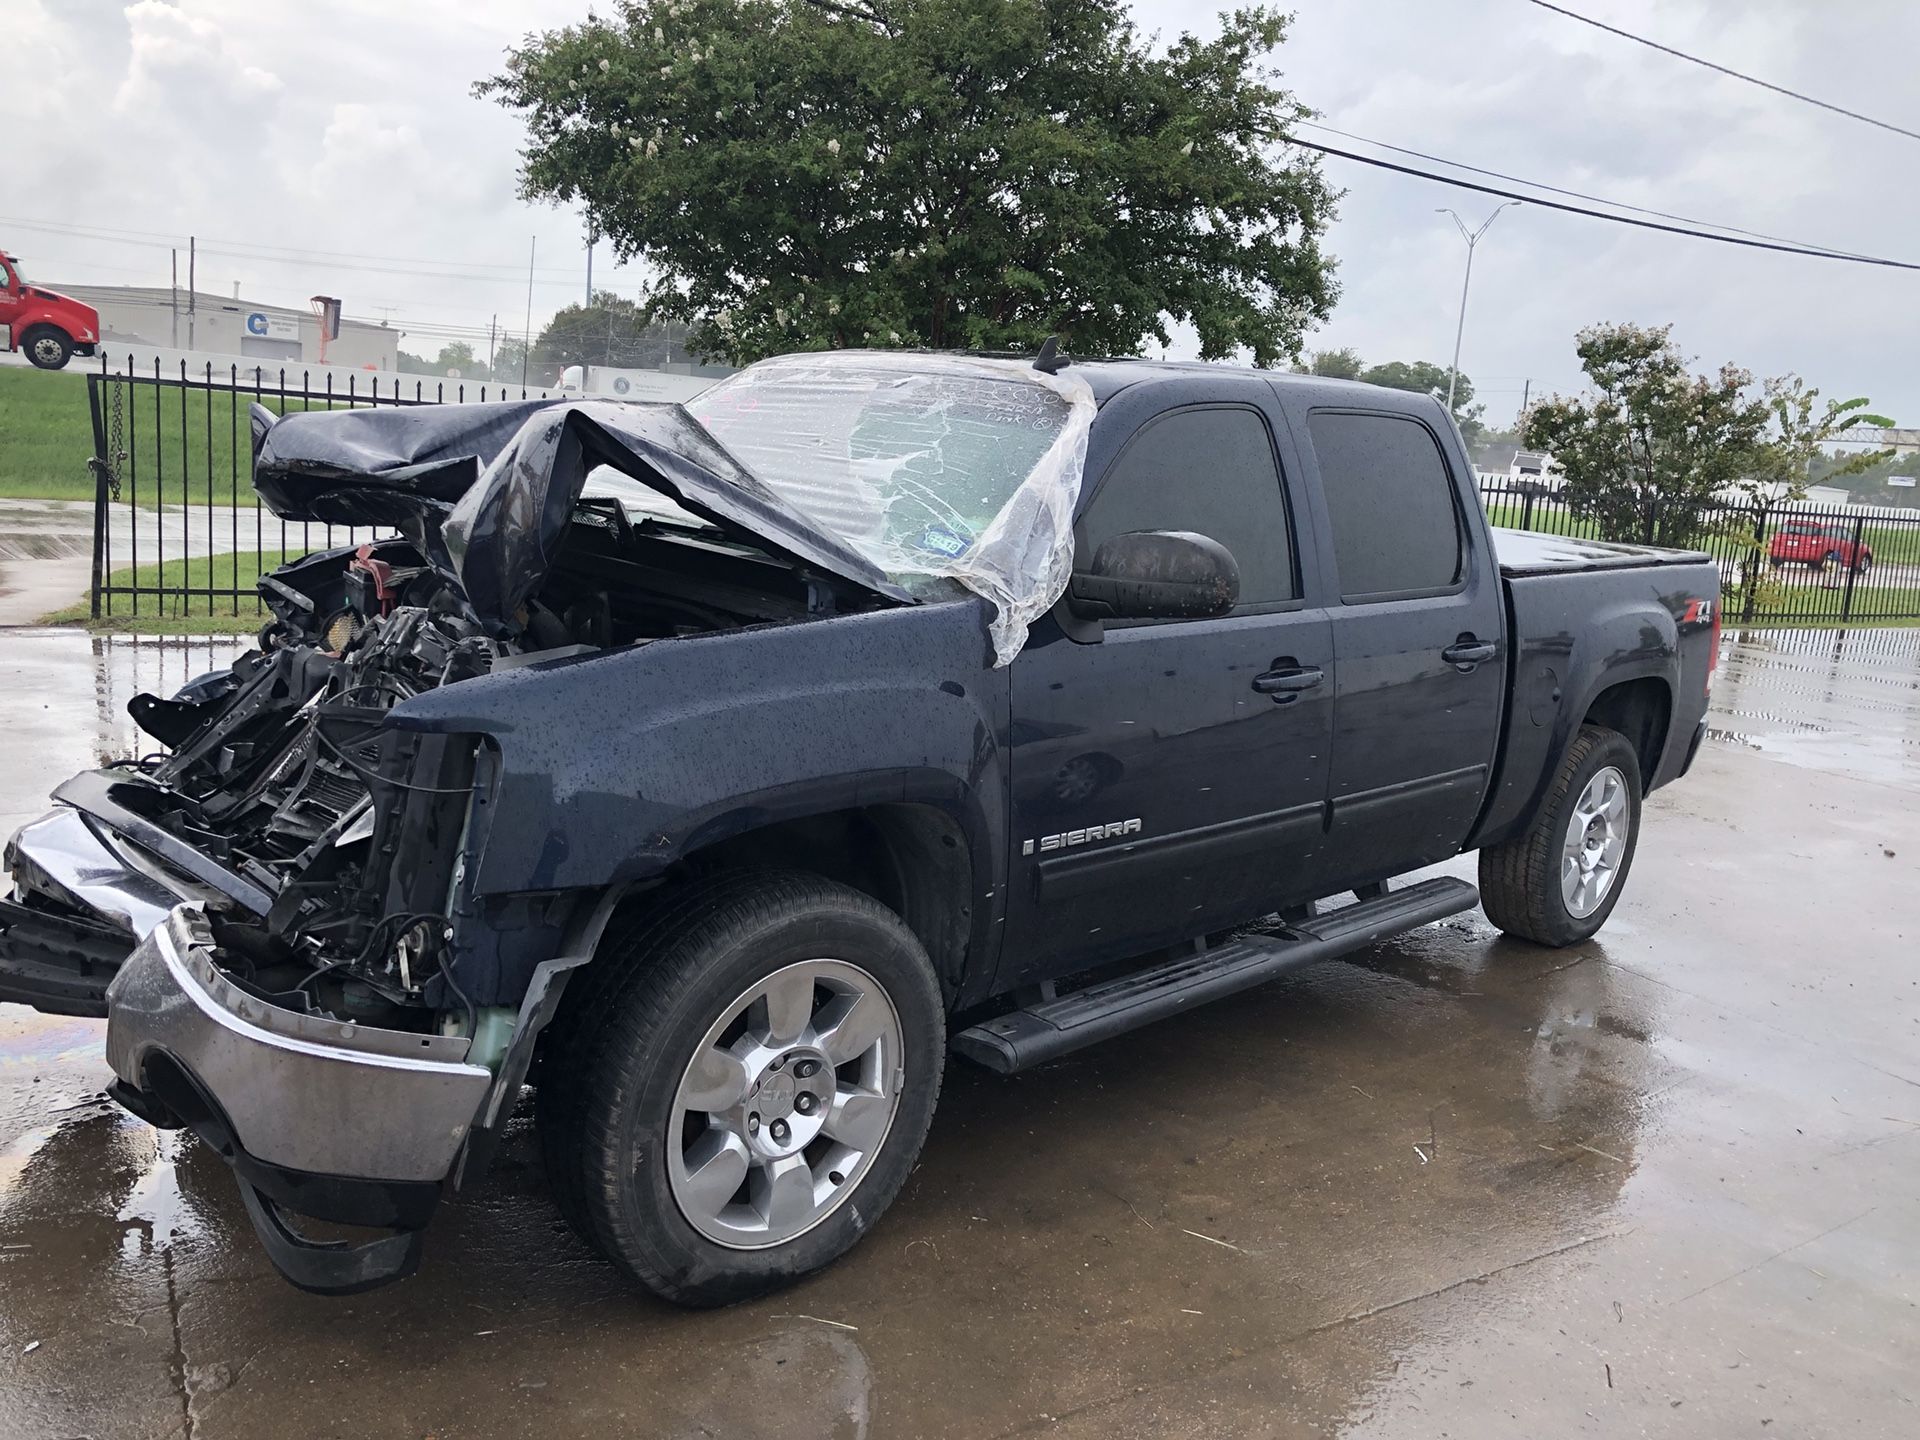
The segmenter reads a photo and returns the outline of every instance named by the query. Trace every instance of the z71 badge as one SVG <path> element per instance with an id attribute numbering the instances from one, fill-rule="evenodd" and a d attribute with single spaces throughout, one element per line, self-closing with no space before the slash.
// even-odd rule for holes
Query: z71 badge
<path id="1" fill-rule="evenodd" d="M 1042 853 L 1139 833 L 1143 825 L 1139 818 L 1123 820 L 1077 829 L 1025 840 L 1022 847 L 1022 855 L 1032 855 L 1037 849 Z"/>

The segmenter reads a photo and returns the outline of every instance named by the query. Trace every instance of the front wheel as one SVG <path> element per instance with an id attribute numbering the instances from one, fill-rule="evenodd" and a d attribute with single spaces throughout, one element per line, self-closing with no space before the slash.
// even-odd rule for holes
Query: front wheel
<path id="1" fill-rule="evenodd" d="M 901 919 L 862 893 L 810 874 L 730 875 L 700 883 L 612 942 L 596 957 L 543 1065 L 537 1122 L 555 1192 L 574 1227 L 643 1285 L 667 1299 L 694 1307 L 726 1304 L 774 1290 L 826 1265 L 857 1243 L 897 1194 L 920 1151 L 937 1099 L 945 1052 L 944 1008 L 931 962 Z"/>
<path id="2" fill-rule="evenodd" d="M 1531 825 L 1520 836 L 1480 852 L 1479 873 L 1483 907 L 1490 920 L 1508 934 L 1559 948 L 1588 939 L 1602 927 L 1618 900 L 1635 851 L 1641 811 L 1641 773 L 1635 748 L 1616 731 L 1590 725 L 1580 729 Z"/>
<path id="3" fill-rule="evenodd" d="M 1862 551 L 1857 554 L 1852 568 L 1855 575 L 1865 575 L 1870 571 L 1873 561 L 1872 552 Z"/>
<path id="4" fill-rule="evenodd" d="M 28 331 L 22 339 L 21 348 L 35 367 L 47 370 L 59 370 L 67 364 L 72 352 L 72 342 L 65 333 L 51 326 L 39 326 Z"/>

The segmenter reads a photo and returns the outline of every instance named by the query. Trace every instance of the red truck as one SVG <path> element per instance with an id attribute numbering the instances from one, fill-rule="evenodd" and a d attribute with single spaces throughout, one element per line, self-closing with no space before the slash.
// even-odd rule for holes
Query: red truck
<path id="1" fill-rule="evenodd" d="M 1874 561 L 1870 546 L 1855 542 L 1853 525 L 1827 524 L 1811 520 L 1795 520 L 1782 525 L 1772 538 L 1769 551 L 1770 564 L 1776 569 L 1789 562 L 1806 563 L 1816 571 L 1825 569 L 1830 564 L 1843 565 L 1860 575 L 1866 573 Z"/>
<path id="2" fill-rule="evenodd" d="M 18 259 L 0 251 L 0 327 L 7 329 L 7 347 L 21 352 L 38 368 L 56 370 L 63 368 L 74 354 L 93 355 L 99 342 L 99 315 L 93 307 L 52 291 L 29 284 L 21 274 Z"/>

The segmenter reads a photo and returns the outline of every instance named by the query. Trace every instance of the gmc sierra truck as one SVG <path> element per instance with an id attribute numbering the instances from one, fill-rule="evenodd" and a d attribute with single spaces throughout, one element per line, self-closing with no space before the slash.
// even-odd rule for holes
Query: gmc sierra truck
<path id="1" fill-rule="evenodd" d="M 113 1097 L 152 1125 L 189 1128 L 228 1161 L 273 1263 L 306 1289 L 344 1294 L 412 1273 L 437 1200 L 476 1179 L 527 1085 L 557 1204 L 580 1234 L 655 1293 L 692 1306 L 730 1302 L 781 1286 L 846 1252 L 896 1197 L 928 1133 L 948 1051 L 1007 1074 L 1479 904 L 1502 931 L 1551 947 L 1592 937 L 1621 898 L 1647 793 L 1686 774 L 1701 740 L 1718 635 L 1717 572 L 1707 556 L 1491 530 L 1456 428 L 1433 398 L 1325 379 L 1172 362 L 1069 362 L 1050 347 L 1036 359 L 850 352 L 766 360 L 680 406 L 567 401 L 255 416 L 255 487 L 283 517 L 392 527 L 393 539 L 304 557 L 259 582 L 271 620 L 237 663 L 130 711 L 163 750 L 70 778 L 7 849 L 15 893 L 0 911 L 0 999 L 105 1019 Z M 1479 884 L 1412 873 L 1477 850 Z M 350 1241 L 315 1238 L 310 1218 L 372 1229 Z"/>

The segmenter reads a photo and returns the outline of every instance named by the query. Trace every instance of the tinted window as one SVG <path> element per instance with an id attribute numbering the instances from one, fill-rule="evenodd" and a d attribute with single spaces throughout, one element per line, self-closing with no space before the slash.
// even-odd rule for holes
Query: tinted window
<path id="1" fill-rule="evenodd" d="M 1154 419 L 1136 435 L 1109 470 L 1075 536 L 1079 563 L 1089 563 L 1102 541 L 1121 533 L 1152 530 L 1193 531 L 1220 541 L 1234 556 L 1240 572 L 1240 604 L 1250 605 L 1294 598 L 1293 564 L 1283 492 L 1267 427 L 1257 412 L 1237 407 L 1177 411 Z"/>
<path id="2" fill-rule="evenodd" d="M 1310 416 L 1309 429 L 1332 522 L 1340 586 L 1344 600 L 1446 587 L 1458 580 L 1461 567 L 1461 539 L 1452 485 L 1435 439 L 1423 425 L 1401 417 L 1323 412 Z"/>

